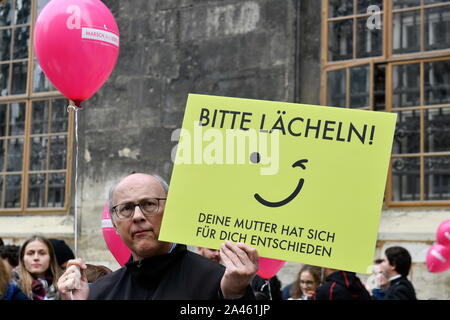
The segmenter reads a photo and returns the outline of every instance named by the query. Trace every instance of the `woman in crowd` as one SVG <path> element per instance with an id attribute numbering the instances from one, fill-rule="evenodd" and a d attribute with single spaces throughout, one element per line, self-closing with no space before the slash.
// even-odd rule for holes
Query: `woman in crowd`
<path id="1" fill-rule="evenodd" d="M 19 265 L 18 267 L 19 283 L 22 290 L 28 297 L 34 300 L 57 300 L 59 297 L 56 287 L 57 280 L 61 276 L 62 272 L 57 262 L 53 248 L 49 240 L 44 237 L 35 235 L 26 240 L 21 247 L 19 254 Z"/>
<path id="2" fill-rule="evenodd" d="M 290 296 L 289 300 L 309 300 L 313 299 L 316 289 L 320 285 L 321 281 L 321 268 L 314 266 L 308 265 L 304 265 L 300 270 L 298 274 L 297 280 L 293 284 L 290 292 L 291 298 Z"/>
<path id="3" fill-rule="evenodd" d="M 11 272 L 9 268 L 4 261 L 0 257 L 0 300 L 29 300 L 28 298 L 12 280 L 11 277 Z"/>

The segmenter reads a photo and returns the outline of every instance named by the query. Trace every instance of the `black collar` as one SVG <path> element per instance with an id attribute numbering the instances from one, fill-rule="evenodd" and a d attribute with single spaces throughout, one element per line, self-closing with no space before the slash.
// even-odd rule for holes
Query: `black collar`
<path id="1" fill-rule="evenodd" d="M 139 280 L 145 280 L 142 282 L 146 283 L 150 282 L 151 283 L 158 282 L 161 278 L 164 273 L 168 270 L 170 266 L 187 253 L 187 249 L 185 245 L 177 244 L 171 253 L 156 256 L 147 258 L 139 261 L 134 261 L 132 255 L 129 260 L 125 265 L 127 272 L 130 272 L 132 276 Z"/>
<path id="2" fill-rule="evenodd" d="M 390 284 L 393 285 L 405 279 L 408 279 L 403 275 L 401 275 L 401 276 L 390 281 Z"/>

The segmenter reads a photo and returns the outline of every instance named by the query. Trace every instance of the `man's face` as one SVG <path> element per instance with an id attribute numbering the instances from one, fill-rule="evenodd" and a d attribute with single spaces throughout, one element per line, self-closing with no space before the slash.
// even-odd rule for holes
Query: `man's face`
<path id="1" fill-rule="evenodd" d="M 379 286 L 382 289 L 389 285 L 389 282 L 382 270 L 380 264 L 376 264 L 378 265 L 374 265 L 373 272 L 375 274 L 377 283 Z"/>
<path id="2" fill-rule="evenodd" d="M 198 252 L 203 256 L 213 261 L 220 263 L 220 254 L 219 250 L 212 249 L 206 248 L 198 248 Z"/>
<path id="3" fill-rule="evenodd" d="M 121 237 L 123 241 L 131 251 L 135 260 L 139 260 L 150 257 L 167 253 L 170 247 L 170 243 L 158 241 L 159 234 L 165 205 L 165 200 L 160 200 L 157 213 L 149 216 L 143 214 L 138 205 L 134 209 L 134 215 L 129 218 L 122 219 L 113 214 L 113 221 L 117 232 Z M 144 174 L 132 174 L 121 181 L 117 186 L 114 192 L 112 200 L 112 206 L 127 203 L 137 203 L 144 199 L 151 198 L 166 198 L 164 190 L 159 182 L 155 177 Z"/>
<path id="4" fill-rule="evenodd" d="M 395 266 L 390 265 L 389 260 L 385 257 L 381 263 L 380 266 L 380 270 L 387 279 L 388 279 L 396 275 L 397 274 L 395 271 Z"/>

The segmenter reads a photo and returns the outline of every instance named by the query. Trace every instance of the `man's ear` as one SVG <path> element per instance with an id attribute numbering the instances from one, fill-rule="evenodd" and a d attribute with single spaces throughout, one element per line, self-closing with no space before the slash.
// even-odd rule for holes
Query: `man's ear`
<path id="1" fill-rule="evenodd" d="M 397 272 L 396 267 L 396 265 L 394 264 L 391 265 L 390 261 L 389 263 L 389 260 L 387 260 L 388 262 L 388 265 L 391 271 Z"/>
<path id="2" fill-rule="evenodd" d="M 396 268 L 396 267 L 395 263 L 394 265 L 390 265 L 391 269 L 396 272 L 398 272 Z"/>

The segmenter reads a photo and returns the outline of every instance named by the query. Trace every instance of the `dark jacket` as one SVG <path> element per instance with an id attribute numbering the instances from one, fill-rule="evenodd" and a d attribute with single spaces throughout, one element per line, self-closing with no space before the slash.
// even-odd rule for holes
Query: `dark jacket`
<path id="1" fill-rule="evenodd" d="M 15 283 L 11 282 L 10 284 L 9 282 L 7 289 L 5 293 L 1 298 L 0 296 L 0 300 L 30 300 Z"/>
<path id="2" fill-rule="evenodd" d="M 282 300 L 281 291 L 281 283 L 277 276 L 272 277 L 268 281 L 264 279 L 257 275 L 256 274 L 251 283 L 252 288 L 255 294 L 256 300 Z"/>
<path id="3" fill-rule="evenodd" d="M 171 253 L 148 258 L 141 261 L 130 261 L 122 268 L 97 280 L 90 288 L 90 293 L 88 299 L 93 300 L 205 300 L 222 298 L 220 284 L 225 268 L 219 264 L 187 250 L 185 245 L 178 244 Z M 250 286 L 248 286 L 246 295 L 241 299 L 254 299 L 254 295 Z"/>
<path id="4" fill-rule="evenodd" d="M 318 287 L 314 300 L 371 300 L 370 295 L 363 285 L 361 281 L 354 272 L 336 271 L 328 276 L 324 284 Z"/>
<path id="5" fill-rule="evenodd" d="M 390 286 L 385 293 L 384 300 L 417 300 L 414 288 L 412 284 L 404 275 L 399 278 L 395 279 L 390 282 Z"/>

